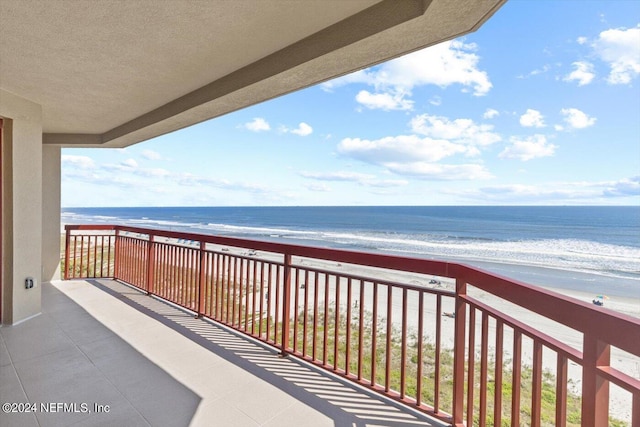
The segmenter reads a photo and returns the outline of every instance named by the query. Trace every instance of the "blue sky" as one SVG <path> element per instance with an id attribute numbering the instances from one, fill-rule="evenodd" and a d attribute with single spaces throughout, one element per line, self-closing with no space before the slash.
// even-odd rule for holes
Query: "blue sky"
<path id="1" fill-rule="evenodd" d="M 640 205 L 640 1 L 525 1 L 511 0 L 475 33 L 406 56 L 402 58 L 123 149 L 64 149 L 62 160 L 62 207 L 101 206 L 404 205 Z"/>

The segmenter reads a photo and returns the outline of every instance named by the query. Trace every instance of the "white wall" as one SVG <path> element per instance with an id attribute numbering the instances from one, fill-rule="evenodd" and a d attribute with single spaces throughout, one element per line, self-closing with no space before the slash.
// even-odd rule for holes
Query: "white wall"
<path id="1" fill-rule="evenodd" d="M 16 323 L 40 313 L 41 309 L 42 237 L 42 110 L 40 105 L 7 92 L 0 90 L 0 116 L 6 119 L 3 146 L 3 288 L 3 323 Z M 25 290 L 24 280 L 28 277 L 36 278 L 36 288 Z"/>

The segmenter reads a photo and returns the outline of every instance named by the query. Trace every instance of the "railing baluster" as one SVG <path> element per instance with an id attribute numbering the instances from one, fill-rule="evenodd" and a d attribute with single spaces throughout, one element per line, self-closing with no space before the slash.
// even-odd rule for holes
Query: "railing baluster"
<path id="1" fill-rule="evenodd" d="M 262 337 L 262 333 L 263 329 L 262 325 L 263 323 L 263 303 L 265 299 L 264 286 L 264 262 L 260 261 L 260 301 L 259 308 L 260 306 L 259 323 L 259 337 Z"/>
<path id="2" fill-rule="evenodd" d="M 280 291 L 281 287 L 280 284 L 280 280 L 281 270 L 279 266 L 275 266 L 276 272 L 275 271 L 276 277 L 274 286 L 275 288 L 274 314 L 274 342 L 277 346 L 278 340 L 278 325 L 280 321 L 280 315 L 283 314 L 284 319 L 284 313 L 280 313 Z M 283 335 L 281 333 L 281 338 Z"/>
<path id="3" fill-rule="evenodd" d="M 291 291 L 291 255 L 285 253 L 284 260 L 284 269 L 283 292 L 282 329 L 282 339 L 281 354 L 284 356 L 287 352 L 289 348 L 289 341 L 290 339 L 289 334 L 291 311 L 290 307 Z M 297 295 L 296 297 L 296 303 L 297 301 Z"/>
<path id="4" fill-rule="evenodd" d="M 442 295 L 436 295 L 436 325 L 435 348 L 434 378 L 434 412 L 438 413 L 440 406 L 440 383 L 441 361 L 441 353 L 442 317 Z"/>
<path id="5" fill-rule="evenodd" d="M 494 369 L 494 425 L 501 426 L 502 414 L 502 392 L 503 370 L 503 332 L 504 328 L 503 323 L 500 319 L 497 319 L 496 324 L 495 364 Z"/>
<path id="6" fill-rule="evenodd" d="M 233 267 L 232 268 L 232 273 L 233 279 L 230 278 L 231 283 L 233 284 L 231 306 L 231 321 L 230 323 L 233 327 L 236 323 L 237 291 L 240 284 L 238 279 L 237 270 L 238 272 L 237 258 L 233 256 L 232 263 Z"/>
<path id="7" fill-rule="evenodd" d="M 370 383 L 372 386 L 376 384 L 376 380 L 377 346 L 377 327 L 378 305 L 378 283 L 373 281 L 373 313 L 372 317 L 371 348 L 371 374 Z"/>
<path id="8" fill-rule="evenodd" d="M 250 272 L 250 262 L 248 259 L 245 264 L 244 260 L 241 261 L 242 273 L 241 277 L 245 279 L 241 279 L 242 284 L 241 291 L 241 300 L 244 307 L 244 329 L 245 333 L 248 329 L 248 321 L 249 299 L 249 294 Z M 243 301 L 242 292 L 243 288 L 245 291 L 244 299 Z"/>
<path id="9" fill-rule="evenodd" d="M 539 427 L 541 419 L 541 407 L 542 385 L 542 345 L 538 340 L 534 339 L 533 348 L 533 360 L 532 383 L 531 421 L 531 427 Z"/>
<path id="10" fill-rule="evenodd" d="M 294 353 L 298 351 L 298 312 L 299 306 L 300 282 L 300 269 L 295 267 L 295 279 L 294 283 L 295 293 L 295 297 L 293 315 L 293 337 L 294 335 L 293 344 L 293 351 Z M 288 260 L 290 270 L 291 268 L 291 259 Z M 287 260 L 285 256 L 285 267 L 287 264 Z"/>
<path id="11" fill-rule="evenodd" d="M 522 335 L 519 330 L 514 330 L 513 343 L 513 355 L 512 378 L 512 391 L 511 414 L 511 427 L 520 427 L 520 412 L 521 368 L 521 359 Z"/>
<path id="12" fill-rule="evenodd" d="M 254 260 L 252 260 L 253 266 L 253 273 L 252 280 L 253 284 L 252 307 L 252 313 L 251 334 L 255 337 L 255 322 L 257 309 L 256 308 L 256 300 L 257 294 L 256 289 L 258 280 L 257 277 L 257 262 Z"/>
<path id="13" fill-rule="evenodd" d="M 340 330 L 340 286 L 341 276 L 336 275 L 335 294 L 335 314 L 334 337 L 333 362 L 333 369 L 334 371 L 338 370 L 339 366 L 339 354 L 338 354 Z"/>
<path id="14" fill-rule="evenodd" d="M 567 393 L 568 371 L 568 365 L 566 356 L 563 354 L 557 354 L 556 390 L 556 408 L 555 427 L 565 427 L 567 422 L 566 418 L 567 412 Z"/>
<path id="15" fill-rule="evenodd" d="M 303 335 L 302 352 L 303 356 L 307 356 L 307 328 L 308 318 L 307 314 L 309 309 L 308 305 L 309 301 L 309 295 L 308 293 L 310 284 L 309 283 L 309 271 L 305 269 L 305 290 L 303 320 Z"/>
<path id="16" fill-rule="evenodd" d="M 359 317 L 358 346 L 358 374 L 357 376 L 358 380 L 362 380 L 363 360 L 364 336 L 364 306 L 365 302 L 364 297 L 365 293 L 363 280 L 361 278 L 359 286 Z"/>
<path id="17" fill-rule="evenodd" d="M 352 306 L 352 279 L 350 276 L 347 280 L 347 294 L 346 325 L 345 340 L 346 338 L 345 359 L 345 375 L 349 376 L 350 372 L 350 361 L 351 339 L 351 328 L 352 314 L 351 310 Z"/>
<path id="18" fill-rule="evenodd" d="M 268 262 L 267 267 L 268 272 L 267 279 L 267 291 L 266 295 L 267 295 L 266 301 L 267 307 L 266 330 L 266 335 L 267 343 L 270 339 L 271 327 L 271 309 L 273 297 L 272 284 L 272 264 Z"/>
<path id="19" fill-rule="evenodd" d="M 453 400 L 452 404 L 453 412 L 453 422 L 455 426 L 459 426 L 463 425 L 464 413 L 464 398 L 465 356 L 466 311 L 466 303 L 462 297 L 466 296 L 467 284 L 465 280 L 458 278 L 456 280 L 455 324 L 454 345 L 454 362 L 453 385 Z"/>
<path id="20" fill-rule="evenodd" d="M 146 290 L 148 295 L 153 295 L 155 288 L 154 284 L 155 276 L 154 278 L 155 264 L 155 248 L 154 237 L 153 235 L 149 235 L 148 253 L 147 258 L 148 259 L 147 266 L 146 286 Z"/>
<path id="21" fill-rule="evenodd" d="M 407 350 L 407 304 L 408 292 L 405 287 L 402 291 L 402 305 L 401 348 L 400 375 L 400 397 L 402 400 L 405 396 L 406 390 L 406 378 Z"/>
<path id="22" fill-rule="evenodd" d="M 488 368 L 488 313 L 481 312 L 482 317 L 481 330 L 481 344 L 480 377 L 480 391 L 479 414 L 479 423 L 480 427 L 486 427 L 487 411 L 487 390 Z"/>
<path id="23" fill-rule="evenodd" d="M 85 236 L 83 235 L 82 234 L 80 241 L 80 273 L 79 277 L 87 277 L 83 272 L 84 251 L 84 240 Z"/>
<path id="24" fill-rule="evenodd" d="M 631 423 L 632 427 L 636 427 L 640 426 L 640 391 L 635 391 L 637 392 L 633 393 L 632 400 L 632 412 Z"/>
<path id="25" fill-rule="evenodd" d="M 419 291 L 418 308 L 417 354 L 417 361 L 416 396 L 416 404 L 419 408 L 422 403 L 422 387 L 423 365 L 422 361 L 423 359 L 423 343 L 424 311 L 424 291 Z M 438 406 L 434 405 L 434 411 L 438 412 Z M 435 368 L 437 373 L 439 366 L 436 364 Z"/>
<path id="26" fill-rule="evenodd" d="M 69 260 L 71 231 L 68 227 L 65 231 L 65 253 L 64 274 L 64 280 L 68 280 L 69 278 Z M 75 254 L 74 252 L 74 256 L 75 258 Z"/>
<path id="27" fill-rule="evenodd" d="M 322 361 L 324 366 L 328 365 L 327 364 L 328 358 L 328 330 L 329 326 L 328 322 L 329 318 L 329 291 L 330 275 L 326 274 L 324 276 L 324 291 L 323 324 L 323 354 Z"/>
<path id="28" fill-rule="evenodd" d="M 469 426 L 473 425 L 474 403 L 475 375 L 475 327 L 476 323 L 475 318 L 476 311 L 475 307 L 471 306 L 469 314 L 469 325 L 468 348 L 468 357 L 467 376 L 468 380 L 467 384 L 467 425 Z"/>
<path id="29" fill-rule="evenodd" d="M 206 242 L 200 242 L 199 248 L 198 281 L 198 316 L 200 317 L 204 315 L 206 310 L 206 253 L 205 251 L 206 247 Z"/>
<path id="30" fill-rule="evenodd" d="M 97 240 L 97 236 L 93 236 L 93 272 L 92 277 L 98 277 L 97 274 L 97 246 L 98 248 Z"/>
<path id="31" fill-rule="evenodd" d="M 385 354 L 385 392 L 389 392 L 390 388 L 391 368 L 391 359 L 393 350 L 391 346 L 392 326 L 392 320 L 393 290 L 391 286 L 387 286 L 387 308 L 386 306 L 387 314 L 386 331 Z"/>

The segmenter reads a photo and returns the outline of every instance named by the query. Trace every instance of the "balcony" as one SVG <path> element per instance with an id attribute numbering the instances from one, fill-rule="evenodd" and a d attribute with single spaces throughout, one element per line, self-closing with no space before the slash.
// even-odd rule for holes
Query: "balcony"
<path id="1" fill-rule="evenodd" d="M 376 424 L 395 425 L 440 425 L 419 414 L 411 414 L 375 395 L 293 358 L 281 358 L 275 350 L 232 332 L 227 328 L 195 318 L 185 311 L 158 299 L 149 297 L 135 289 L 109 279 L 59 281 L 43 285 L 43 314 L 30 321 L 0 330 L 0 395 L 3 402 L 38 403 L 31 413 L 0 413 L 0 426 L 82 425 L 155 426 L 298 426 L 305 419 L 305 425 L 334 426 Z"/>
<path id="2" fill-rule="evenodd" d="M 64 282 L 43 287 L 43 316 L 26 324 L 0 330 L 16 371 L 31 402 L 121 402 L 119 416 L 131 411 L 141 415 L 140 424 L 165 425 L 164 421 L 175 420 L 174 425 L 200 424 L 230 413 L 229 425 L 251 425 L 329 425 L 559 425 L 640 425 L 640 380 L 618 360 L 640 360 L 640 320 L 463 265 L 409 258 L 117 226 L 66 226 Z M 59 355 L 56 347 L 67 340 L 84 354 L 83 362 L 63 361 L 58 365 L 82 372 L 88 358 L 97 370 L 92 374 L 115 387 L 116 401 L 100 394 L 59 394 L 64 390 L 82 389 L 60 368 L 59 380 L 39 397 L 29 393 L 29 371 L 45 377 L 54 364 L 30 366 L 32 350 Z M 62 331 L 45 333 L 40 328 L 51 327 L 50 317 Z M 85 422 L 96 422 L 105 414 L 93 413 Z M 37 414 L 38 422 L 63 419 Z M 101 337 L 114 340 L 106 349 Z"/>

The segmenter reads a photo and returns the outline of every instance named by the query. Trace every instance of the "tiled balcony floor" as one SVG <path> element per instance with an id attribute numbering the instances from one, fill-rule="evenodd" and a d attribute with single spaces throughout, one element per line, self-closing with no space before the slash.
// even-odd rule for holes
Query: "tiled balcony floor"
<path id="1" fill-rule="evenodd" d="M 1 426 L 232 426 L 439 426 L 443 424 L 414 413 L 354 385 L 292 358 L 280 358 L 276 351 L 183 311 L 113 280 L 57 282 L 42 285 L 42 314 L 19 325 L 0 327 L 0 402 L 29 402 L 36 405 L 38 413 L 7 414 L 0 411 Z M 76 407 L 58 408 L 59 412 L 41 413 L 41 404 L 76 404 Z M 93 404 L 108 405 L 110 412 L 96 412 Z"/>

